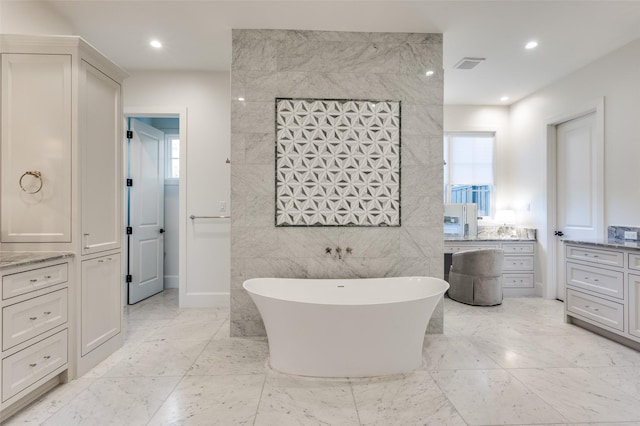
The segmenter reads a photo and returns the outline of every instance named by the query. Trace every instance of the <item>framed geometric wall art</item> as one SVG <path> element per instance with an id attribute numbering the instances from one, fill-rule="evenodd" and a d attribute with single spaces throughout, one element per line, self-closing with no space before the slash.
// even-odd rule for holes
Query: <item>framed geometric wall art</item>
<path id="1" fill-rule="evenodd" d="M 276 98 L 276 226 L 400 226 L 400 152 L 401 106 L 400 101 L 304 99 Z"/>

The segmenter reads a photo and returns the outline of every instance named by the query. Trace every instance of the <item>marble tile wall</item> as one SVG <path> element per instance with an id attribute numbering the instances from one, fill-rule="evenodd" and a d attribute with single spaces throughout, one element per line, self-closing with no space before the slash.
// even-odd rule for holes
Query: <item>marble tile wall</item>
<path id="1" fill-rule="evenodd" d="M 640 240 L 640 227 L 624 226 L 608 226 L 608 239 L 617 240 Z M 625 238 L 625 231 L 636 232 L 639 238 L 633 239 L 629 238 Z"/>
<path id="2" fill-rule="evenodd" d="M 241 286 L 244 280 L 257 277 L 344 278 L 423 275 L 443 277 L 442 130 L 443 111 L 442 34 L 364 33 L 274 30 L 234 30 L 232 38 L 231 112 L 231 336 L 263 336 L 265 332 L 258 310 Z M 275 228 L 275 97 L 294 98 L 360 99 L 398 100 L 402 102 L 401 157 L 401 227 L 370 228 L 317 227 Z M 427 331 L 441 334 L 443 327 L 442 303 L 433 315 Z M 353 253 L 341 259 L 324 253 L 326 247 L 352 247 Z M 426 69 L 433 69 L 436 75 L 425 77 Z"/>

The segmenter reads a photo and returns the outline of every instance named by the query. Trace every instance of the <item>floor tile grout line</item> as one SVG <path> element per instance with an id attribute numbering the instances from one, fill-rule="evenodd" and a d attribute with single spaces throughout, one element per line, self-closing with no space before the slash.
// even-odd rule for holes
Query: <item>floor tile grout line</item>
<path id="1" fill-rule="evenodd" d="M 360 418 L 360 415 L 358 405 L 355 396 L 355 394 L 353 386 L 353 382 L 351 378 L 348 378 L 348 381 L 351 392 L 352 397 L 356 414 L 356 418 L 359 426 L 362 426 L 362 422 Z"/>
<path id="2" fill-rule="evenodd" d="M 427 370 L 428 375 L 440 391 L 447 401 L 466 425 L 468 426 L 471 425 L 464 417 L 462 414 L 451 400 L 447 394 L 435 378 L 434 378 L 432 373 L 438 370 Z"/>
<path id="3" fill-rule="evenodd" d="M 173 387 L 164 400 L 160 403 L 155 411 L 150 415 L 148 421 L 147 419 L 146 425 L 150 424 L 153 419 L 175 391 L 182 381 L 187 377 L 185 373 L 183 376 L 164 376 L 167 377 L 180 377 L 180 378 Z"/>
<path id="4" fill-rule="evenodd" d="M 263 382 L 257 404 L 252 425 L 255 426 L 262 401 L 263 396 L 264 392 L 264 389 L 266 385 L 267 376 L 268 372 L 266 371 L 265 370 Z"/>
<path id="5" fill-rule="evenodd" d="M 565 419 L 565 423 L 569 424 L 573 423 L 554 406 L 545 398 L 533 389 L 528 386 L 516 376 L 508 369 L 505 369 L 510 377 L 514 380 L 521 384 L 526 390 L 530 392 L 537 397 L 547 405 L 556 413 L 561 417 L 559 418 Z M 538 370 L 559 369 L 563 367 L 554 367 L 550 368 L 544 368 L 540 369 L 540 367 L 534 370 Z M 513 370 L 532 370 L 530 369 L 519 368 L 517 369 L 510 369 Z"/>

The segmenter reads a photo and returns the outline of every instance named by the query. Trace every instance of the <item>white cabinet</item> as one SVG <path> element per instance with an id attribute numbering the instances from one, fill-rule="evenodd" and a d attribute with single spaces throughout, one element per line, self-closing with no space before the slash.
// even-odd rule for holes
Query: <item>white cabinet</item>
<path id="1" fill-rule="evenodd" d="M 7 411 L 15 410 L 25 398 L 33 399 L 46 390 L 46 385 L 52 381 L 57 382 L 67 380 L 61 374 L 68 370 L 69 346 L 69 297 L 71 286 L 67 274 L 71 264 L 64 258 L 41 263 L 40 262 L 2 269 L 2 314 L 0 318 L 0 324 L 2 348 L 0 403 L 0 419 L 5 419 Z"/>
<path id="2" fill-rule="evenodd" d="M 72 235 L 72 186 L 72 57 L 68 54 L 27 55 L 23 54 L 2 54 L 1 147 L 1 242 L 71 242 Z"/>
<path id="3" fill-rule="evenodd" d="M 455 253 L 461 251 L 474 250 L 486 248 L 502 248 L 504 251 L 504 255 L 502 279 L 503 290 L 506 297 L 517 296 L 531 296 L 535 295 L 535 241 L 508 241 L 492 240 L 488 241 L 476 240 L 467 240 L 465 241 L 445 241 L 445 253 Z"/>
<path id="4" fill-rule="evenodd" d="M 82 302 L 81 323 L 81 354 L 85 355 L 98 347 L 114 336 L 120 333 L 122 329 L 122 288 L 118 279 L 121 271 L 120 262 L 120 254 L 104 256 L 89 260 L 82 261 L 81 298 Z"/>
<path id="5" fill-rule="evenodd" d="M 567 294 L 565 302 L 565 310 L 567 321 L 580 324 L 581 321 L 611 333 L 621 337 L 621 343 L 640 342 L 640 255 L 637 250 L 612 247 L 603 247 L 572 242 L 565 244 L 565 281 Z"/>
<path id="6" fill-rule="evenodd" d="M 120 295 L 125 279 L 120 260 L 124 230 L 122 225 L 123 157 L 123 123 L 121 85 L 126 73 L 77 36 L 0 35 L 0 54 L 2 58 L 2 105 L 0 189 L 2 200 L 0 227 L 1 248 L 6 251 L 68 251 L 78 256 L 69 275 L 77 278 L 77 288 L 69 290 L 69 307 L 74 314 L 68 317 L 74 322 L 68 337 L 74 350 L 69 369 L 72 376 L 83 374 L 120 347 L 123 341 L 121 330 L 122 312 L 121 299 L 115 302 L 116 293 Z M 17 297 L 25 289 L 45 287 L 62 278 L 56 270 L 42 276 L 30 278 L 27 282 L 16 282 L 2 290 Z M 98 273 L 87 266 L 100 263 L 94 260 L 98 256 L 112 259 L 110 267 Z M 25 172 L 32 172 L 23 179 L 27 192 L 20 188 L 19 179 Z M 42 180 L 42 189 L 30 195 L 34 185 Z M 100 315 L 102 323 L 92 317 L 97 311 Z"/>
<path id="7" fill-rule="evenodd" d="M 629 332 L 631 335 L 640 339 L 640 276 L 634 273 L 628 275 L 629 297 Z"/>
<path id="8" fill-rule="evenodd" d="M 121 224 L 121 214 L 119 199 L 122 180 L 120 172 L 121 140 L 118 130 L 121 118 L 120 101 L 120 85 L 95 67 L 83 60 L 80 67 L 80 85 L 82 93 L 79 103 L 79 137 L 84 142 L 80 145 L 81 157 L 81 194 L 82 253 L 87 254 L 119 248 L 122 231 Z"/>

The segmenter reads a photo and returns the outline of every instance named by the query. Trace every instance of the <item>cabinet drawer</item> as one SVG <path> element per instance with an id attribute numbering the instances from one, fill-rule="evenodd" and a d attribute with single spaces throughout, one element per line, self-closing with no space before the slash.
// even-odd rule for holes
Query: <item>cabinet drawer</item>
<path id="1" fill-rule="evenodd" d="M 516 243 L 510 244 L 512 243 L 502 243 L 502 247 L 506 255 L 507 254 L 516 254 L 520 253 L 525 254 L 532 254 L 534 251 L 534 245 L 529 243 L 516 244 Z"/>
<path id="2" fill-rule="evenodd" d="M 67 322 L 67 289 L 63 289 L 12 305 L 3 308 L 2 313 L 2 349 L 6 350 L 57 326 Z"/>
<path id="3" fill-rule="evenodd" d="M 503 274 L 502 277 L 503 283 L 503 287 L 512 288 L 534 288 L 534 278 L 533 274 Z"/>
<path id="4" fill-rule="evenodd" d="M 67 363 L 67 329 L 60 332 L 2 360 L 2 401 L 5 401 Z"/>
<path id="5" fill-rule="evenodd" d="M 595 297 L 568 289 L 567 292 L 567 310 L 583 317 L 588 318 L 599 323 L 619 331 L 624 331 L 624 305 Z"/>
<path id="6" fill-rule="evenodd" d="M 622 272 L 609 270 L 602 268 L 598 268 L 567 262 L 566 265 L 566 284 L 610 296 L 620 299 L 624 299 L 624 276 Z"/>
<path id="7" fill-rule="evenodd" d="M 629 253 L 628 258 L 628 265 L 629 269 L 640 270 L 640 254 Z"/>
<path id="8" fill-rule="evenodd" d="M 47 287 L 67 281 L 67 271 L 68 263 L 48 267 L 31 270 L 24 272 L 8 275 L 2 277 L 2 298 L 6 299 Z"/>
<path id="9" fill-rule="evenodd" d="M 497 248 L 500 246 L 497 244 L 479 245 L 475 246 L 471 245 L 457 245 L 445 245 L 445 253 L 455 253 L 463 251 L 477 250 L 484 249 L 493 248 Z"/>
<path id="10" fill-rule="evenodd" d="M 503 271 L 533 271 L 534 267 L 533 263 L 534 261 L 533 256 L 504 256 Z"/>
<path id="11" fill-rule="evenodd" d="M 566 247 L 566 258 L 569 259 L 583 260 L 601 264 L 619 267 L 624 267 L 624 254 L 621 252 L 610 251 L 597 249 L 586 248 L 568 245 Z"/>

